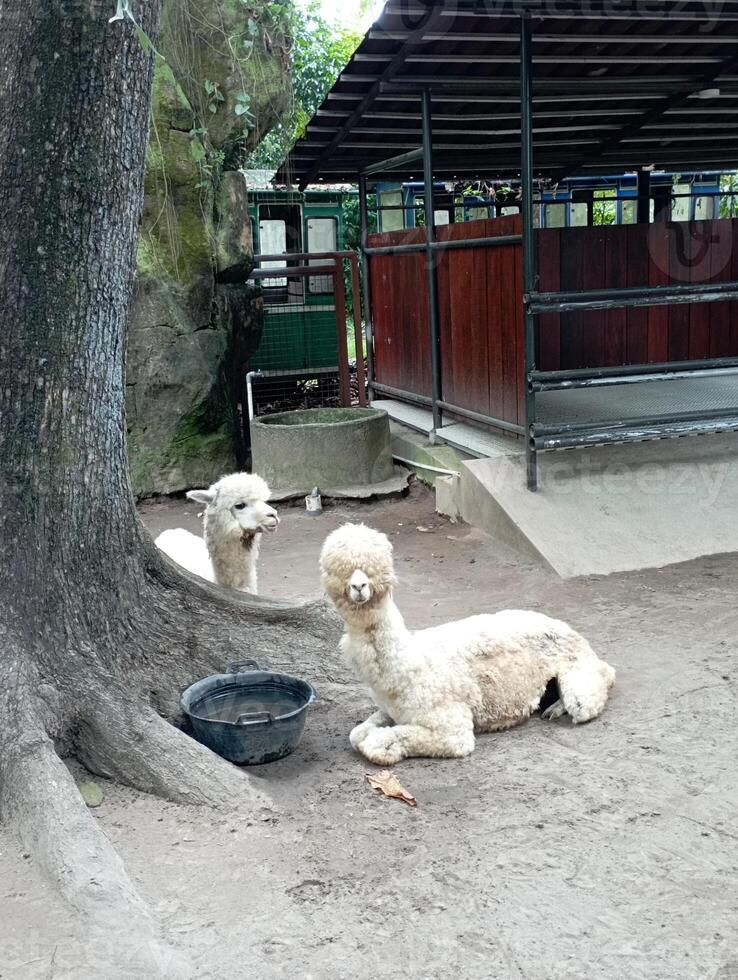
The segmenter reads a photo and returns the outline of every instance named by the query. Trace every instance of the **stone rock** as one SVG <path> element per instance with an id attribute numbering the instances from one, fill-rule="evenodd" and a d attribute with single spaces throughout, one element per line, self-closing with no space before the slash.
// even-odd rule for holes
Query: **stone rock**
<path id="1" fill-rule="evenodd" d="M 249 216 L 246 177 L 242 171 L 231 171 L 223 174 L 220 184 L 217 203 L 218 223 L 216 234 L 216 269 L 218 282 L 244 282 L 253 268 L 253 237 L 251 221 Z"/>
<path id="2" fill-rule="evenodd" d="M 257 345 L 262 327 L 261 300 L 245 280 L 253 266 L 251 232 L 244 176 L 226 169 L 240 146 L 249 147 L 279 119 L 289 100 L 289 71 L 284 38 L 272 19 L 272 4 L 256 0 L 247 6 L 239 0 L 165 0 L 159 48 L 167 61 L 159 63 L 155 75 L 142 226 L 137 257 L 137 276 L 129 324 L 126 397 L 130 471 L 133 489 L 138 497 L 179 492 L 197 485 L 207 485 L 243 462 L 244 451 L 239 421 L 243 365 Z M 245 119 L 234 111 L 244 90 L 259 125 L 246 133 Z M 234 57 L 234 39 L 246 39 L 250 42 Z M 222 98 L 212 97 L 213 85 Z"/>
<path id="3" fill-rule="evenodd" d="M 99 784 L 91 781 L 87 781 L 78 784 L 78 788 L 84 801 L 89 808 L 95 808 L 100 806 L 104 800 L 104 794 Z"/>
<path id="4" fill-rule="evenodd" d="M 245 4 L 242 0 L 165 0 L 162 16 L 160 49 L 173 69 L 198 117 L 206 124 L 210 141 L 229 156 L 237 144 L 242 143 L 250 150 L 288 110 L 291 97 L 289 43 L 280 24 L 273 19 L 280 5 L 257 0 Z M 243 92 L 248 97 L 249 114 L 239 115 L 236 111 Z"/>

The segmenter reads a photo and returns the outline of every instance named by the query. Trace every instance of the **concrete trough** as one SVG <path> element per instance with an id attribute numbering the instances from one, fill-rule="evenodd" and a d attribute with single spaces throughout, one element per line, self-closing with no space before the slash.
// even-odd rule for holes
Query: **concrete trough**
<path id="1" fill-rule="evenodd" d="M 389 420 L 387 413 L 376 408 L 328 408 L 294 411 L 255 418 L 251 421 L 252 469 L 266 480 L 272 489 L 272 500 L 286 499 L 308 493 L 317 486 L 323 495 L 338 497 L 366 497 L 399 492 L 407 486 L 408 472 L 393 465 Z"/>

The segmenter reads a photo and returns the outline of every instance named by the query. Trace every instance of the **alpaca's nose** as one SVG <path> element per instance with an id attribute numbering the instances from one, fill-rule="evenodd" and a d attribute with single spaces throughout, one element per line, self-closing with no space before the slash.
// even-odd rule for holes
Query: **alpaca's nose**
<path id="1" fill-rule="evenodd" d="M 351 597 L 356 601 L 362 602 L 367 600 L 370 594 L 369 589 L 369 582 L 353 582 L 350 586 Z"/>

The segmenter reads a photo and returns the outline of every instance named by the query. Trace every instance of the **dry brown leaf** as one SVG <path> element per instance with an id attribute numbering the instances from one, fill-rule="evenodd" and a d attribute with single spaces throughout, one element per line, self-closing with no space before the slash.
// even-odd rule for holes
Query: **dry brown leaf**
<path id="1" fill-rule="evenodd" d="M 383 770 L 377 773 L 366 773 L 365 777 L 370 786 L 378 791 L 387 797 L 396 798 L 406 803 L 410 806 L 415 807 L 417 803 L 416 799 L 402 786 L 397 776 L 392 772 L 388 770 Z"/>

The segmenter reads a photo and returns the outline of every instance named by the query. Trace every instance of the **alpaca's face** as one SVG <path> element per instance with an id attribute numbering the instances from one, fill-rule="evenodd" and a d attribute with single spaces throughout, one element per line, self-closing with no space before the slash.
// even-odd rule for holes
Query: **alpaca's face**
<path id="1" fill-rule="evenodd" d="M 362 525 L 345 525 L 329 535 L 324 544 L 320 560 L 322 585 L 328 595 L 344 615 L 360 607 L 367 610 L 379 608 L 383 600 L 392 590 L 395 584 L 391 544 L 385 535 Z"/>
<path id="2" fill-rule="evenodd" d="M 244 497 L 231 505 L 231 514 L 242 530 L 251 532 L 264 531 L 274 532 L 279 524 L 278 512 L 264 500 Z"/>
<path id="3" fill-rule="evenodd" d="M 270 492 L 264 480 L 254 474 L 233 474 L 223 478 L 207 490 L 194 490 L 187 493 L 188 498 L 207 505 L 208 514 L 215 518 L 218 514 L 221 521 L 226 517 L 226 528 L 231 520 L 233 529 L 253 533 L 275 530 L 279 523 L 279 518 L 275 509 L 267 503 Z"/>

